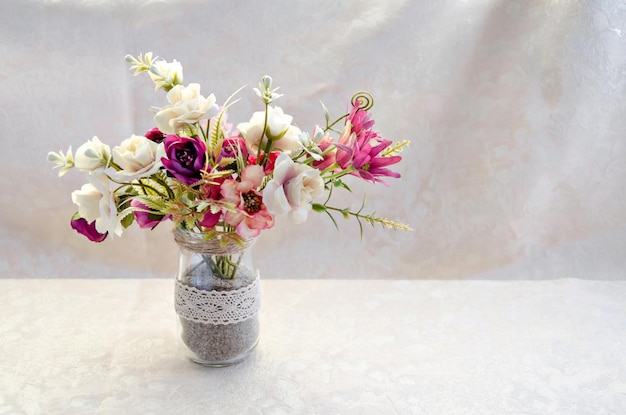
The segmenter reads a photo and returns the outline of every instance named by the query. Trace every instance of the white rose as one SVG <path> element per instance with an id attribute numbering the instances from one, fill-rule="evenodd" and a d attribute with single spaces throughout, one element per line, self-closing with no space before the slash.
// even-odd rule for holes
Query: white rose
<path id="1" fill-rule="evenodd" d="M 95 136 L 94 136 L 91 141 L 88 141 L 79 147 L 76 151 L 74 157 L 74 166 L 80 170 L 98 174 L 108 167 L 111 156 L 110 147 L 102 142 Z"/>
<path id="2" fill-rule="evenodd" d="M 291 125 L 293 117 L 284 113 L 280 107 L 274 107 L 268 106 L 267 123 L 267 132 L 271 138 L 275 138 L 274 144 L 272 149 L 289 153 L 301 148 L 299 136 L 302 132 L 298 127 Z M 263 128 L 265 124 L 265 112 L 254 112 L 250 120 L 251 121 L 238 124 L 237 128 L 252 152 L 257 153 L 260 144 L 263 150 L 267 141 L 267 137 L 260 143 L 263 132 Z"/>
<path id="3" fill-rule="evenodd" d="M 77 204 L 80 216 L 90 222 L 94 221 L 100 217 L 99 205 L 102 195 L 91 183 L 86 183 L 78 190 L 74 191 L 71 195 L 73 203 Z"/>
<path id="4" fill-rule="evenodd" d="M 153 82 L 155 83 L 156 89 L 165 89 L 169 86 L 170 87 L 183 83 L 183 68 L 179 61 L 174 60 L 170 63 L 163 60 L 158 61 L 153 63 L 152 67 L 148 73 Z"/>
<path id="5" fill-rule="evenodd" d="M 155 173 L 162 165 L 161 158 L 165 157 L 164 144 L 162 143 L 158 144 L 143 136 L 133 135 L 131 137 L 121 142 L 120 145 L 113 148 L 112 154 L 114 162 L 123 169 L 112 174 L 115 179 L 124 182 L 130 182 L 140 177 L 148 177 Z"/>
<path id="6" fill-rule="evenodd" d="M 167 94 L 167 99 L 171 104 L 158 110 L 154 118 L 156 124 L 160 131 L 166 134 L 174 134 L 183 129 L 186 124 L 192 124 L 198 121 L 204 117 L 209 118 L 217 114 L 218 110 L 214 93 L 206 98 L 200 95 L 200 85 L 193 83 L 187 86 L 179 85 L 174 86 Z"/>
<path id="7" fill-rule="evenodd" d="M 89 175 L 89 183 L 83 185 L 80 190 L 73 191 L 71 195 L 73 203 L 78 205 L 79 215 L 89 222 L 95 221 L 95 226 L 97 231 L 102 234 L 109 232 L 110 236 L 116 235 L 121 237 L 122 231 L 121 221 L 117 213 L 117 209 L 113 193 L 110 191 L 108 179 L 104 175 L 96 176 Z"/>
<path id="8" fill-rule="evenodd" d="M 263 202 L 270 213 L 274 215 L 279 215 L 288 213 L 295 223 L 301 223 L 305 221 L 310 210 L 313 198 L 322 194 L 324 189 L 324 181 L 321 177 L 319 171 L 307 165 L 294 163 L 292 159 L 286 154 L 282 153 L 278 157 L 275 163 L 273 179 L 269 181 L 263 191 Z"/>

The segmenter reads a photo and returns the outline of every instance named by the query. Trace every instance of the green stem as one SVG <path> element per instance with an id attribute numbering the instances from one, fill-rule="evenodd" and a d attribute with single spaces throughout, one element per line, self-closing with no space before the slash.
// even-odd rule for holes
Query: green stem
<path id="1" fill-rule="evenodd" d="M 273 140 L 270 140 L 268 136 L 268 138 L 267 143 L 265 148 L 263 156 L 263 160 L 262 167 L 265 168 L 268 160 L 269 160 L 269 154 L 271 150 L 273 144 Z"/>
<path id="2" fill-rule="evenodd" d="M 241 255 L 236 263 L 233 260 L 232 255 L 218 255 L 213 258 L 209 255 L 206 255 L 209 264 L 214 274 L 222 278 L 234 279 L 241 260 Z"/>
<path id="3" fill-rule="evenodd" d="M 332 127 L 340 121 L 346 118 L 350 114 L 346 114 L 336 120 L 332 123 L 331 124 L 326 126 L 326 128 L 322 131 L 326 132 L 331 129 L 332 129 Z"/>
<path id="4" fill-rule="evenodd" d="M 162 197 L 166 196 L 153 187 L 141 182 L 139 178 L 139 186 L 146 195 L 145 189 L 149 189 L 153 191 L 157 194 Z M 130 182 L 122 182 L 114 180 L 114 179 L 107 175 L 108 179 L 113 182 L 120 185 L 121 186 L 114 191 L 116 191 L 125 186 L 130 186 L 134 187 L 138 186 L 138 184 Z"/>
<path id="5" fill-rule="evenodd" d="M 120 166 L 113 161 L 112 156 L 111 158 L 108 162 L 108 165 L 112 167 L 117 171 L 121 171 L 122 170 L 121 166 Z"/>
<path id="6" fill-rule="evenodd" d="M 323 178 L 327 181 L 324 182 L 327 184 L 331 182 L 336 179 L 340 178 L 351 173 L 351 172 L 355 171 L 355 167 L 351 166 L 347 169 L 341 171 L 330 176 Z M 328 170 L 327 168 L 325 171 Z"/>
<path id="7" fill-rule="evenodd" d="M 155 181 L 163 186 L 167 191 L 168 195 L 171 200 L 175 199 L 175 194 L 167 183 L 166 181 L 159 177 L 159 175 L 158 174 L 153 176 Z"/>
<path id="8" fill-rule="evenodd" d="M 265 136 L 265 132 L 267 128 L 268 120 L 268 112 L 269 104 L 265 102 L 265 107 L 264 124 L 261 137 L 260 137 L 258 145 L 257 154 L 257 164 L 261 165 L 263 160 L 261 158 L 261 146 L 263 139 Z M 265 154 L 263 155 L 264 157 L 262 158 L 265 158 Z M 269 142 L 269 137 L 268 140 Z"/>

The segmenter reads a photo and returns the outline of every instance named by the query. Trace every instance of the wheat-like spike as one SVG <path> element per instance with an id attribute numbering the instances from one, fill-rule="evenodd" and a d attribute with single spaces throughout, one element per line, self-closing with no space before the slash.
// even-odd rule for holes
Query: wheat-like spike
<path id="1" fill-rule="evenodd" d="M 381 154 L 382 157 L 389 157 L 394 156 L 401 153 L 410 143 L 410 141 L 408 140 L 402 140 L 404 141 L 394 143 L 390 146 L 385 149 Z"/>
<path id="2" fill-rule="evenodd" d="M 329 211 L 334 211 L 342 214 L 344 218 L 349 219 L 351 216 L 355 218 L 359 224 L 362 236 L 362 228 L 361 219 L 365 220 L 368 223 L 373 226 L 377 224 L 385 228 L 397 230 L 413 231 L 408 225 L 385 218 L 375 216 L 375 212 L 368 215 L 365 215 L 360 213 L 363 207 L 356 212 L 351 211 L 349 208 L 341 209 L 325 205 L 326 204 L 314 204 L 313 209 L 318 212 L 326 212 L 336 225 L 336 223 Z"/>
<path id="3" fill-rule="evenodd" d="M 376 217 L 372 215 L 364 216 L 363 217 L 367 222 L 373 225 L 378 224 L 382 226 L 383 228 L 387 228 L 397 230 L 412 231 L 413 229 L 407 225 L 402 223 L 390 220 L 386 218 Z"/>

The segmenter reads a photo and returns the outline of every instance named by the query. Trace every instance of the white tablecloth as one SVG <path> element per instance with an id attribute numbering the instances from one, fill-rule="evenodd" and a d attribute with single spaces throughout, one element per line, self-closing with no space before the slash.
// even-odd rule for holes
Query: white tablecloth
<path id="1" fill-rule="evenodd" d="M 239 365 L 219 369 L 205 368 L 186 359 L 176 344 L 172 280 L 27 280 L 0 279 L 0 414 L 430 414 L 537 414 L 626 414 L 626 281 L 551 280 L 547 281 L 423 281 L 263 280 L 262 285 L 264 302 L 261 310 L 262 338 L 253 356 Z"/>

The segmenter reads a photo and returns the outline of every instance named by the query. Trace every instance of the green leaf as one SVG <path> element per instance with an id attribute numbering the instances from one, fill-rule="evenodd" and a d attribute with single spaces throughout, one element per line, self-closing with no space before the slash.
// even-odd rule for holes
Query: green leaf
<path id="1" fill-rule="evenodd" d="M 344 183 L 341 179 L 337 179 L 333 181 L 333 185 L 336 187 L 340 187 L 346 189 L 347 191 L 352 192 L 352 191 L 348 185 Z"/>
<path id="2" fill-rule="evenodd" d="M 193 216 L 189 216 L 184 219 L 184 224 L 187 229 L 193 229 L 195 225 L 195 219 Z"/>
<path id="3" fill-rule="evenodd" d="M 127 227 L 131 226 L 134 221 L 134 215 L 132 214 L 128 214 L 122 218 L 121 223 L 124 228 L 129 228 Z"/>
<path id="4" fill-rule="evenodd" d="M 360 234 L 360 239 L 362 242 L 363 238 L 363 226 L 361 221 L 359 217 L 357 215 L 356 219 L 359 226 Z"/>
<path id="5" fill-rule="evenodd" d="M 218 165 L 221 166 L 228 166 L 236 162 L 237 160 L 236 158 L 230 157 L 224 157 L 222 158 L 221 158 Z"/>
<path id="6" fill-rule="evenodd" d="M 167 206 L 166 200 L 159 196 L 155 195 L 139 195 L 134 198 L 139 202 L 147 206 L 151 210 L 158 211 L 156 212 L 161 212 L 165 210 Z"/>
<path id="7" fill-rule="evenodd" d="M 333 216 L 329 213 L 331 212 L 325 211 L 333 223 L 336 229 L 339 230 L 339 228 L 337 223 Z"/>
<path id="8" fill-rule="evenodd" d="M 312 203 L 312 209 L 316 212 L 327 212 L 327 210 L 325 206 L 321 204 L 317 203 Z"/>
<path id="9" fill-rule="evenodd" d="M 209 144 L 209 147 L 215 152 L 219 154 L 220 148 L 217 147 L 219 142 L 221 148 L 220 135 L 222 124 L 222 117 L 226 112 L 227 106 L 220 111 L 216 120 L 215 125 L 211 133 Z"/>
<path id="10" fill-rule="evenodd" d="M 329 111 L 322 101 L 320 101 L 320 103 L 322 107 L 324 112 L 324 116 L 326 121 L 326 125 L 328 128 L 330 120 L 330 116 Z"/>

